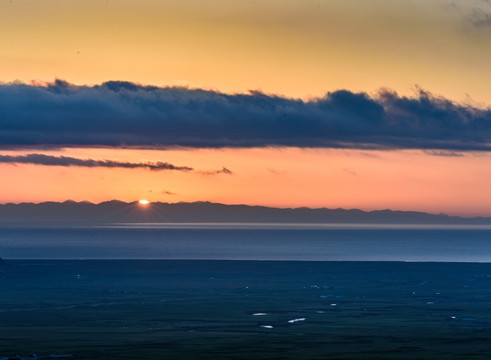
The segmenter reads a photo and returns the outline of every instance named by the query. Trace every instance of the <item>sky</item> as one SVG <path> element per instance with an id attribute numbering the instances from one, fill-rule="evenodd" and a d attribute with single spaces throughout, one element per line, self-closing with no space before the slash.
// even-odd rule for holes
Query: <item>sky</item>
<path id="1" fill-rule="evenodd" d="M 446 214 L 491 216 L 490 158 L 491 118 L 491 3 L 486 0 L 371 0 L 269 0 L 95 1 L 34 1 L 0 0 L 0 203 L 76 200 L 98 202 L 113 199 L 175 202 L 201 200 L 286 207 L 312 207 L 417 210 Z"/>

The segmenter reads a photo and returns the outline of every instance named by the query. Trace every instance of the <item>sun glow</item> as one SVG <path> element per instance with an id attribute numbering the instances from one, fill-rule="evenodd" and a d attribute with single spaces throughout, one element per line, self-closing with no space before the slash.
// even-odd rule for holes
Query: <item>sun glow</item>
<path id="1" fill-rule="evenodd" d="M 149 201 L 145 199 L 141 199 L 140 201 L 139 199 L 139 204 L 142 205 L 148 205 L 150 202 Z"/>

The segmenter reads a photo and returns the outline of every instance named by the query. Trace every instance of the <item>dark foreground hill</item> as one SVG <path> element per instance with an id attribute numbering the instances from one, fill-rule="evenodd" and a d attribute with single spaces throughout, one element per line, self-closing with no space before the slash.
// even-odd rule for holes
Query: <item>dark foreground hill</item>
<path id="1" fill-rule="evenodd" d="M 67 201 L 60 203 L 56 202 L 8 204 L 0 205 L 0 223 L 6 224 L 25 223 L 134 223 L 151 222 L 170 223 L 209 222 L 226 223 L 331 223 L 386 224 L 491 224 L 491 218 L 465 218 L 449 216 L 442 214 L 436 215 L 420 212 L 398 211 L 386 210 L 370 211 L 320 208 L 316 209 L 306 208 L 277 208 L 258 206 L 236 205 L 228 205 L 206 202 L 182 203 L 153 203 L 143 206 L 136 202 L 128 203 L 114 200 L 97 204 L 86 202 Z"/>

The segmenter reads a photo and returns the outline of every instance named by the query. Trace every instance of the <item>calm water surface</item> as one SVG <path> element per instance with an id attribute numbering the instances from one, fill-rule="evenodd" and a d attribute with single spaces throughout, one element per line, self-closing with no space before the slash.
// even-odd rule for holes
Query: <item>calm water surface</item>
<path id="1" fill-rule="evenodd" d="M 0 227 L 0 256 L 9 259 L 188 259 L 211 260 L 279 260 L 333 261 L 415 261 L 460 262 L 491 262 L 491 227 L 393 226 L 319 225 L 233 224 L 131 224 L 96 227 Z"/>

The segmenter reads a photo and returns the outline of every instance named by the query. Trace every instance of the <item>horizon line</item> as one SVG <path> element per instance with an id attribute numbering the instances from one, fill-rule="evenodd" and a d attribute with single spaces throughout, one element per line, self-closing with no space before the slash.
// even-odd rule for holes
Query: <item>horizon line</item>
<path id="1" fill-rule="evenodd" d="M 472 215 L 468 216 L 460 215 L 450 215 L 443 212 L 436 213 L 420 210 L 404 210 L 387 208 L 373 209 L 369 210 L 360 208 L 325 207 L 294 206 L 286 207 L 255 204 L 235 203 L 224 203 L 205 200 L 168 202 L 156 201 L 149 201 L 149 203 L 144 205 L 138 204 L 142 199 L 130 201 L 125 201 L 116 199 L 106 200 L 98 202 L 94 202 L 86 200 L 77 201 L 70 199 L 62 201 L 49 201 L 51 200 L 36 202 L 8 202 L 0 203 L 0 206 L 17 205 L 29 204 L 33 205 L 52 204 L 65 204 L 69 203 L 76 204 L 85 204 L 98 206 L 103 204 L 112 202 L 121 203 L 128 205 L 150 206 L 154 204 L 174 205 L 181 204 L 189 204 L 206 203 L 214 205 L 233 206 L 255 207 L 285 210 L 297 210 L 301 209 L 316 210 L 330 210 L 353 211 L 360 211 L 366 213 L 382 212 L 387 211 L 398 213 L 414 213 L 425 214 L 435 216 L 442 216 L 450 218 L 473 219 L 491 219 L 491 216 L 485 215 Z"/>

